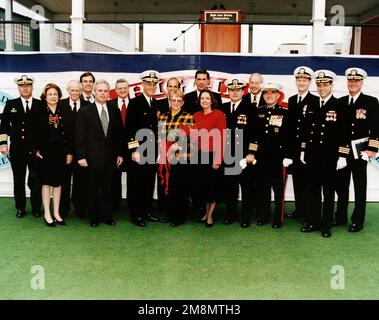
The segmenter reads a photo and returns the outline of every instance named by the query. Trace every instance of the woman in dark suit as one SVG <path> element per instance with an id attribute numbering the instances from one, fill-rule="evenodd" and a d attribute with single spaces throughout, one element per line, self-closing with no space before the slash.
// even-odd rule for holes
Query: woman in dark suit
<path id="1" fill-rule="evenodd" d="M 194 114 L 195 127 L 199 130 L 198 134 L 199 162 L 197 180 L 199 184 L 200 194 L 205 205 L 206 212 L 201 221 L 206 222 L 206 227 L 213 227 L 213 215 L 218 197 L 219 192 L 218 187 L 221 178 L 220 167 L 222 162 L 223 154 L 224 135 L 226 127 L 226 121 L 224 113 L 218 109 L 214 109 L 217 103 L 211 91 L 207 89 L 200 92 L 199 101 L 202 111 L 199 111 Z"/>
<path id="2" fill-rule="evenodd" d="M 65 221 L 61 217 L 59 213 L 59 208 L 61 193 L 61 186 L 63 181 L 65 169 L 65 165 L 71 163 L 72 159 L 72 141 L 71 134 L 65 125 L 65 113 L 59 102 L 62 95 L 60 88 L 52 82 L 45 86 L 41 95 L 43 106 L 39 112 L 34 112 L 32 115 L 33 126 L 32 131 L 32 137 L 33 145 L 38 161 L 38 170 L 39 176 L 42 186 L 42 198 L 44 210 L 44 217 L 47 226 L 54 227 L 58 224 L 65 225 Z M 52 192 L 53 198 L 53 217 L 50 211 L 50 198 Z"/>

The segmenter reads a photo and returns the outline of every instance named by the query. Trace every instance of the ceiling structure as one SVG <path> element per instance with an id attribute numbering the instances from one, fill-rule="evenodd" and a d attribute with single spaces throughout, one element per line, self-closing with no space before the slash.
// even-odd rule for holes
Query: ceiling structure
<path id="1" fill-rule="evenodd" d="M 282 0 L 278 1 L 262 0 L 213 0 L 170 1 L 164 0 L 85 0 L 85 16 L 86 22 L 116 22 L 131 23 L 142 22 L 146 23 L 157 22 L 185 23 L 197 22 L 200 16 L 200 11 L 214 8 L 232 10 L 241 10 L 244 15 L 244 22 L 260 24 L 266 23 L 279 24 L 311 24 L 312 14 L 312 0 Z M 336 5 L 341 7 L 334 7 L 341 13 L 344 9 L 346 25 L 359 25 L 379 16 L 379 0 L 367 0 L 363 1 L 349 0 L 326 0 L 326 24 L 330 24 L 330 19 L 336 14 L 331 12 L 332 7 Z M 46 18 L 56 21 L 70 21 L 71 9 L 71 0 L 16 0 L 27 8 L 37 5 L 43 6 Z"/>

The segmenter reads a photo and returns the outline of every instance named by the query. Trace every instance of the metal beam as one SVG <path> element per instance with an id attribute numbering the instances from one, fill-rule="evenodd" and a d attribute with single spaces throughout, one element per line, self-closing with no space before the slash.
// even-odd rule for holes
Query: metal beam
<path id="1" fill-rule="evenodd" d="M 183 23 L 192 24 L 198 22 L 198 16 L 187 14 L 175 14 L 177 15 L 163 14 L 136 15 L 130 14 L 114 14 L 110 13 L 108 14 L 86 14 L 86 23 L 93 23 L 97 22 L 106 23 L 178 23 L 176 24 Z M 269 24 L 302 25 L 312 25 L 311 21 L 311 16 L 265 15 L 245 15 L 244 24 Z M 70 24 L 70 16 L 67 14 L 55 14 L 52 18 L 62 23 L 63 20 Z M 354 16 L 347 16 L 345 19 L 345 25 L 357 25 L 359 22 L 358 18 Z"/>
<path id="2" fill-rule="evenodd" d="M 39 1 L 27 0 L 16 0 L 18 1 L 14 1 L 31 10 L 32 10 L 33 6 L 39 5 L 41 6 L 40 2 Z M 44 11 L 44 17 L 50 20 L 54 17 L 54 14 L 46 8 L 42 6 Z"/>
<path id="3" fill-rule="evenodd" d="M 379 6 L 376 7 L 371 9 L 367 11 L 358 17 L 358 21 L 361 23 L 367 22 L 368 21 L 374 18 L 379 16 Z"/>

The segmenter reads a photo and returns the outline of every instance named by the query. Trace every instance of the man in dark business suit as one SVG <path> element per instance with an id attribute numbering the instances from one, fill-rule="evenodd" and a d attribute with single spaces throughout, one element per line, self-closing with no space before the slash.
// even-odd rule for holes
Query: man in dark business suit
<path id="1" fill-rule="evenodd" d="M 67 216 L 69 212 L 71 204 L 71 197 L 75 212 L 75 214 L 80 218 L 86 217 L 86 200 L 87 180 L 86 176 L 87 172 L 86 168 L 81 167 L 77 162 L 76 154 L 74 151 L 73 160 L 70 164 L 66 165 L 65 177 L 62 185 L 62 189 L 60 205 L 60 215 L 63 217 Z M 65 122 L 65 126 L 67 126 L 68 130 L 73 136 L 71 141 L 75 141 L 75 135 L 74 137 L 76 119 L 77 113 L 81 108 L 83 101 L 80 99 L 82 91 L 82 87 L 80 82 L 76 80 L 70 80 L 67 85 L 67 89 L 69 97 L 61 100 L 60 102 Z M 71 184 L 71 177 L 72 179 L 72 187 Z"/>
<path id="2" fill-rule="evenodd" d="M 367 181 L 367 163 L 371 157 L 375 157 L 379 147 L 379 106 L 377 98 L 362 93 L 363 81 L 367 76 L 366 71 L 360 68 L 353 67 L 348 69 L 344 72 L 347 79 L 348 95 L 340 98 L 341 105 L 346 109 L 349 128 L 348 135 L 348 139 L 351 143 L 349 155 L 347 159 L 347 167 L 339 171 L 337 177 L 337 194 L 338 196 L 337 209 L 335 216 L 334 226 L 343 225 L 347 224 L 347 214 L 349 194 L 350 177 L 353 176 L 355 200 L 355 205 L 351 220 L 351 224 L 349 228 L 349 232 L 358 232 L 362 230 L 364 225 L 366 209 Z M 360 139 L 367 139 L 361 152 L 353 153 L 353 142 Z"/>
<path id="3" fill-rule="evenodd" d="M 158 100 L 158 117 L 163 114 L 169 111 L 170 110 L 169 97 L 171 93 L 175 92 L 181 88 L 181 84 L 179 80 L 177 78 L 173 77 L 173 78 L 168 79 L 167 84 L 167 97 L 163 99 Z"/>
<path id="4" fill-rule="evenodd" d="M 123 162 L 122 153 L 122 127 L 120 111 L 116 108 L 106 104 L 109 96 L 110 87 L 108 82 L 104 80 L 98 80 L 94 86 L 95 103 L 83 106 L 78 112 L 76 122 L 76 149 L 79 166 L 88 167 L 88 190 L 87 195 L 88 211 L 91 227 L 97 227 L 101 221 L 109 225 L 116 225 L 112 217 L 112 209 L 111 194 L 113 171 L 116 166 L 120 166 Z"/>
<path id="5" fill-rule="evenodd" d="M 36 164 L 36 159 L 31 149 L 30 132 L 32 124 L 30 114 L 32 109 L 36 109 L 41 108 L 41 101 L 32 97 L 34 78 L 28 75 L 23 75 L 15 79 L 20 94 L 19 98 L 7 101 L 3 111 L 0 126 L 0 151 L 2 154 L 9 155 L 13 174 L 16 217 L 21 218 L 25 216 L 26 199 L 25 192 L 25 185 L 26 169 L 28 168 L 29 172 L 28 179 L 28 186 L 31 192 L 31 203 L 33 216 L 40 217 L 41 201 L 41 185 L 38 178 Z M 10 137 L 11 146 L 8 150 L 8 137 Z"/>
<path id="6" fill-rule="evenodd" d="M 264 106 L 265 104 L 264 97 L 263 99 L 262 91 L 261 87 L 264 81 L 263 76 L 258 73 L 254 73 L 250 75 L 249 80 L 249 93 L 243 96 L 243 99 L 244 103 L 250 103 L 254 108 L 258 108 Z"/>
<path id="7" fill-rule="evenodd" d="M 126 131 L 126 122 L 127 112 L 129 101 L 129 82 L 125 79 L 121 78 L 116 81 L 115 85 L 115 89 L 117 94 L 117 98 L 109 101 L 108 105 L 112 106 L 120 110 L 122 123 L 122 136 L 125 137 Z M 127 149 L 125 148 L 123 156 L 124 161 L 121 166 L 115 168 L 113 180 L 112 185 L 112 210 L 115 211 L 119 210 L 121 204 L 122 198 L 122 173 L 127 171 L 126 161 L 127 155 Z"/>
<path id="8" fill-rule="evenodd" d="M 196 90 L 188 93 L 185 96 L 185 104 L 184 102 L 183 110 L 193 115 L 196 112 L 202 110 L 199 103 L 198 98 L 201 91 L 208 88 L 210 84 L 210 76 L 207 70 L 197 70 L 195 74 L 195 84 Z M 217 106 L 215 107 L 220 107 L 222 104 L 221 94 L 212 91 L 212 93 L 217 102 Z"/>
<path id="9" fill-rule="evenodd" d="M 126 127 L 128 146 L 128 151 L 130 155 L 128 159 L 127 195 L 127 199 L 132 221 L 137 226 L 146 227 L 146 221 L 159 221 L 159 218 L 151 215 L 156 173 L 157 147 L 157 128 L 158 124 L 156 107 L 157 101 L 153 98 L 159 81 L 159 75 L 157 71 L 149 70 L 142 73 L 140 77 L 142 81 L 143 91 L 141 95 L 131 100 L 128 107 L 128 114 L 126 122 Z M 145 146 L 146 150 L 140 150 Z"/>
<path id="10" fill-rule="evenodd" d="M 82 93 L 80 97 L 83 106 L 88 103 L 93 103 L 95 102 L 95 98 L 93 94 L 93 89 L 95 81 L 95 79 L 94 75 L 90 72 L 84 72 L 80 77 L 80 82 L 82 86 Z"/>

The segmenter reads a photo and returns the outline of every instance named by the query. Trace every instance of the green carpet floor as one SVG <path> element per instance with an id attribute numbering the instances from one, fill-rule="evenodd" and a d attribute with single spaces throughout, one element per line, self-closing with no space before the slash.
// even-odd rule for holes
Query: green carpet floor
<path id="1" fill-rule="evenodd" d="M 30 213 L 22 219 L 15 218 L 13 199 L 0 198 L 0 299 L 243 299 L 379 299 L 379 204 L 368 203 L 365 228 L 362 232 L 354 234 L 347 232 L 346 226 L 333 229 L 333 236 L 328 239 L 322 238 L 319 233 L 304 234 L 300 232 L 300 221 L 287 220 L 281 230 L 273 230 L 270 225 L 258 227 L 253 223 L 249 229 L 242 229 L 237 223 L 227 226 L 221 224 L 222 206 L 217 210 L 218 218 L 214 227 L 209 229 L 191 220 L 185 225 L 174 228 L 162 223 L 149 223 L 145 229 L 131 224 L 125 213 L 125 202 L 122 210 L 115 215 L 117 225 L 113 227 L 104 224 L 92 229 L 86 222 L 71 215 L 67 220 L 67 226 L 46 227 L 42 218 L 34 218 Z M 336 265 L 342 266 L 345 272 L 344 289 L 331 289 L 332 276 L 331 268 Z M 43 266 L 45 274 L 45 289 L 33 289 L 30 284 L 35 274 L 30 271 L 34 265 Z M 286 203 L 287 212 L 292 211 L 293 203 Z"/>

